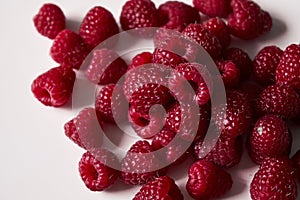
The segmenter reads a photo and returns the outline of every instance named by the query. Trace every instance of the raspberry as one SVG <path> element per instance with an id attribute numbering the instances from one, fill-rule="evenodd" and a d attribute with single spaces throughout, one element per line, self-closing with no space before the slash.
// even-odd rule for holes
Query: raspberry
<path id="1" fill-rule="evenodd" d="M 157 150 L 162 148 L 166 146 L 172 141 L 176 134 L 170 130 L 166 128 L 163 128 L 159 133 L 155 135 L 152 141 L 152 144 L 151 144 L 154 150 Z"/>
<path id="2" fill-rule="evenodd" d="M 228 16 L 228 25 L 233 35 L 242 39 L 247 40 L 253 39 L 258 37 L 270 31 L 272 26 L 272 19 L 270 15 L 265 11 L 261 9 L 259 5 L 252 1 L 248 0 L 232 0 L 231 5 L 233 13 Z"/>
<path id="3" fill-rule="evenodd" d="M 227 104 L 226 108 L 222 107 L 222 110 L 217 106 L 215 107 L 213 111 L 215 114 L 215 119 L 214 119 L 216 124 L 222 135 L 230 137 L 235 137 L 243 134 L 247 131 L 251 124 L 252 120 L 252 113 L 250 105 L 244 94 L 239 91 L 235 90 L 231 90 L 233 91 L 227 91 Z M 222 121 L 221 120 L 226 113 L 226 119 Z M 224 110 L 223 109 L 226 109 L 226 111 Z"/>
<path id="4" fill-rule="evenodd" d="M 300 90 L 300 45 L 292 44 L 285 49 L 285 50 L 276 70 L 276 84 L 280 84 L 278 85 L 284 84 L 292 86 L 293 88 L 299 92 Z"/>
<path id="5" fill-rule="evenodd" d="M 85 109 L 81 110 L 77 116 L 66 123 L 65 122 L 64 129 L 65 135 L 76 144 L 81 147 L 85 149 L 89 150 L 96 147 L 101 147 L 102 141 L 102 135 L 100 134 L 100 130 L 99 123 L 97 119 L 95 110 L 92 108 L 83 108 Z"/>
<path id="6" fill-rule="evenodd" d="M 167 50 L 156 48 L 153 53 L 153 63 L 161 64 L 164 65 L 169 66 L 173 68 L 174 68 L 178 65 L 182 63 L 184 63 L 187 61 L 184 58 L 174 53 Z"/>
<path id="7" fill-rule="evenodd" d="M 230 13 L 232 12 L 230 5 L 230 0 L 193 0 L 193 4 L 195 7 L 197 9 L 204 14 L 210 17 L 225 17 Z"/>
<path id="8" fill-rule="evenodd" d="M 122 10 L 120 18 L 120 22 L 123 29 L 124 30 L 134 29 L 148 27 L 158 27 L 159 25 L 158 11 L 157 10 L 154 3 L 150 0 L 128 0 L 122 8 Z"/>
<path id="9" fill-rule="evenodd" d="M 99 121 L 102 121 L 111 123 L 115 123 L 116 118 L 119 121 L 123 121 L 127 118 L 127 114 L 126 110 L 122 104 L 124 102 L 126 102 L 126 100 L 121 86 L 113 84 L 109 84 L 109 85 L 104 86 L 99 92 L 96 98 L 95 107 L 97 116 Z"/>
<path id="10" fill-rule="evenodd" d="M 250 156 L 255 163 L 260 164 L 264 158 L 269 157 L 278 157 L 284 155 L 288 155 L 291 149 L 292 141 L 288 128 L 286 124 L 283 120 L 278 117 L 274 115 L 265 115 L 258 120 L 249 136 L 248 148 Z"/>
<path id="11" fill-rule="evenodd" d="M 205 28 L 218 39 L 223 49 L 225 49 L 230 45 L 231 41 L 231 37 L 229 29 L 223 20 L 219 18 L 212 18 L 204 22 L 204 28 Z"/>
<path id="12" fill-rule="evenodd" d="M 138 54 L 133 58 L 132 58 L 131 62 L 128 67 L 127 71 L 128 71 L 136 67 L 146 64 L 152 63 L 152 53 L 148 52 L 143 52 L 139 54 Z"/>
<path id="13" fill-rule="evenodd" d="M 265 89 L 263 91 L 259 96 L 256 103 L 256 114 L 261 115 L 259 116 L 266 114 L 273 114 L 281 116 L 283 118 L 290 119 L 297 116 L 300 110 L 300 100 L 299 96 L 296 91 L 294 91 L 291 87 L 283 85 L 273 85 L 269 86 Z"/>
<path id="14" fill-rule="evenodd" d="M 259 52 L 254 59 L 253 64 L 253 70 L 255 78 L 258 82 L 264 85 L 268 85 L 275 84 L 275 77 L 276 69 L 280 61 L 283 52 L 279 47 L 275 46 L 267 46 L 260 50 Z"/>
<path id="15" fill-rule="evenodd" d="M 37 14 L 33 17 L 34 24 L 38 32 L 42 35 L 47 37 L 51 39 L 54 39 L 57 35 L 58 33 L 64 29 L 65 29 L 66 21 L 65 17 L 63 12 L 57 5 L 49 3 L 47 3 L 42 6 Z"/>
<path id="16" fill-rule="evenodd" d="M 248 80 L 241 83 L 238 88 L 240 91 L 244 93 L 250 104 L 253 111 L 254 106 L 255 108 L 256 101 L 259 95 L 260 95 L 264 88 L 258 84 L 258 83 L 251 80 Z M 255 111 L 253 114 L 255 118 Z"/>
<path id="17" fill-rule="evenodd" d="M 92 82 L 96 84 L 105 85 L 111 83 L 117 83 L 122 76 L 126 73 L 128 67 L 126 63 L 115 51 L 107 49 L 101 49 L 99 50 L 94 50 L 93 53 L 93 57 L 89 66 L 88 67 L 85 72 L 86 77 Z"/>
<path id="18" fill-rule="evenodd" d="M 295 167 L 296 171 L 297 178 L 300 183 L 300 150 L 298 150 L 294 155 L 292 158 L 293 163 Z"/>
<path id="19" fill-rule="evenodd" d="M 214 147 L 211 150 L 204 158 L 201 157 L 206 148 L 209 148 L 209 146 L 203 146 L 203 142 L 201 141 L 197 142 L 194 146 L 194 154 L 197 160 L 198 159 L 204 159 L 213 163 L 221 167 L 225 167 L 229 168 L 234 166 L 238 164 L 240 162 L 242 154 L 243 146 L 243 141 L 241 136 L 234 138 L 220 136 Z"/>
<path id="20" fill-rule="evenodd" d="M 119 33 L 119 29 L 117 24 L 112 14 L 106 9 L 100 6 L 95 6 L 97 7 L 94 7 L 90 10 L 88 12 L 81 23 L 79 30 L 79 35 L 84 39 L 85 43 L 89 45 L 91 49 L 92 48 L 96 47 L 97 45 L 112 36 Z"/>
<path id="21" fill-rule="evenodd" d="M 240 71 L 238 67 L 231 61 L 219 61 L 218 63 L 217 61 L 217 66 L 220 72 L 221 76 L 222 79 L 226 88 L 231 88 L 236 87 L 239 81 Z"/>
<path id="22" fill-rule="evenodd" d="M 198 110 L 200 115 L 198 121 L 194 118 L 195 114 L 196 114 L 191 105 L 185 104 L 184 104 L 174 103 L 167 112 L 166 122 L 165 126 L 175 133 L 179 134 L 180 138 L 184 139 L 184 140 L 189 142 L 198 140 L 200 138 L 204 138 L 208 129 L 209 124 L 210 120 L 210 105 L 199 106 L 199 110 Z"/>
<path id="23" fill-rule="evenodd" d="M 159 18 L 162 21 L 160 25 L 164 28 L 169 29 L 176 30 L 180 32 L 189 24 L 192 23 L 199 23 L 200 21 L 200 16 L 197 10 L 189 5 L 186 4 L 182 2 L 174 1 L 167 1 L 159 6 L 158 10 Z"/>
<path id="24" fill-rule="evenodd" d="M 205 160 L 201 160 L 194 163 L 190 168 L 188 174 L 188 180 L 186 186 L 186 188 L 191 197 L 195 199 L 206 199 L 217 198 L 225 194 L 231 189 L 233 182 L 230 174 L 226 172 L 221 168 Z"/>
<path id="25" fill-rule="evenodd" d="M 60 107 L 66 104 L 71 97 L 76 76 L 72 69 L 68 68 L 60 67 L 55 67 L 40 75 L 34 80 L 31 86 L 31 90 L 35 97 L 42 103 L 47 106 Z"/>
<path id="26" fill-rule="evenodd" d="M 252 200 L 271 199 L 296 199 L 297 195 L 297 187 L 295 182 L 293 178 L 293 170 L 291 170 L 291 165 L 288 159 L 276 158 L 266 158 L 263 162 L 260 168 L 255 175 L 251 183 L 250 188 L 250 192 Z"/>
<path id="27" fill-rule="evenodd" d="M 51 56 L 55 61 L 63 66 L 72 68 L 79 69 L 82 63 L 88 54 L 89 52 L 88 46 L 84 43 L 84 41 L 79 35 L 74 32 L 70 30 L 63 30 L 55 38 L 50 50 L 50 54 Z"/>
<path id="28" fill-rule="evenodd" d="M 157 170 L 159 166 L 159 161 L 155 155 L 154 153 L 151 153 L 153 150 L 150 144 L 146 141 L 138 141 L 130 148 L 125 157 L 122 161 L 121 164 L 122 168 L 121 179 L 127 184 L 135 185 L 139 185 L 144 184 L 152 180 L 160 174 L 158 170 Z"/>
<path id="29" fill-rule="evenodd" d="M 217 37 L 211 33 L 210 32 L 209 30 L 205 29 L 203 25 L 201 24 L 189 24 L 183 31 L 182 33 L 186 36 L 189 37 L 198 43 L 214 58 L 219 58 L 221 54 L 221 50 L 222 48 L 220 43 Z"/>
<path id="30" fill-rule="evenodd" d="M 166 176 L 162 176 L 150 181 L 140 189 L 140 190 L 135 196 L 132 200 L 161 200 L 165 199 L 172 200 L 183 200 L 184 198 L 180 190 L 174 181 L 174 180 Z"/>
<path id="31" fill-rule="evenodd" d="M 117 158 L 114 154 L 107 150 L 103 149 L 100 149 L 95 151 L 94 150 L 93 154 L 89 152 L 84 153 L 79 163 L 79 169 L 80 175 L 87 188 L 88 188 L 92 191 L 102 191 L 109 188 L 110 187 L 114 184 L 117 179 L 119 175 L 119 173 L 116 169 L 112 168 L 111 167 L 111 166 L 116 167 L 118 166 L 119 162 Z"/>
<path id="32" fill-rule="evenodd" d="M 236 48 L 228 48 L 223 54 L 224 59 L 226 60 L 230 60 L 239 68 L 240 72 L 240 81 L 243 81 L 249 77 L 252 72 L 253 68 L 253 64 L 252 61 L 246 52 L 245 53 L 242 49 Z"/>

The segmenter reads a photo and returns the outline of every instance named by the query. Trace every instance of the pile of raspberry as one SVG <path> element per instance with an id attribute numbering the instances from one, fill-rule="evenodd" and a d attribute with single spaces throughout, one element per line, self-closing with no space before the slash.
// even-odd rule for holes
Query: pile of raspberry
<path id="1" fill-rule="evenodd" d="M 151 0 L 129 0 L 123 5 L 119 20 L 122 30 L 127 30 L 151 27 L 159 27 L 176 31 L 185 37 L 201 45 L 213 59 L 220 73 L 212 76 L 212 85 L 214 78 L 222 78 L 225 87 L 227 103 L 225 109 L 211 106 L 210 84 L 206 83 L 193 62 L 188 62 L 193 56 L 193 52 L 187 52 L 183 57 L 156 44 L 161 41 L 171 49 L 178 48 L 173 36 L 158 31 L 155 35 L 153 52 L 140 52 L 128 62 L 111 48 L 96 48 L 100 43 L 120 32 L 118 24 L 109 10 L 100 6 L 93 7 L 82 20 L 79 30 L 67 30 L 64 12 L 57 6 L 49 3 L 44 4 L 34 18 L 34 25 L 39 33 L 53 40 L 50 55 L 59 65 L 36 77 L 30 88 L 36 99 L 46 106 L 61 107 L 67 104 L 72 96 L 76 75 L 86 58 L 91 55 L 85 74 L 87 79 L 101 88 L 96 96 L 94 107 L 86 107 L 64 125 L 65 134 L 68 138 L 86 151 L 79 162 L 79 171 L 84 184 L 92 191 L 101 191 L 109 189 L 119 180 L 130 185 L 141 185 L 141 190 L 131 198 L 135 200 L 160 199 L 180 200 L 184 198 L 175 181 L 168 174 L 168 170 L 176 165 L 180 165 L 191 156 L 195 159 L 188 171 L 186 189 L 192 199 L 208 199 L 221 197 L 230 190 L 234 181 L 227 169 L 240 164 L 243 149 L 246 148 L 250 157 L 254 163 L 260 166 L 253 178 L 250 187 L 251 198 L 255 200 L 268 199 L 296 199 L 297 193 L 296 180 L 300 181 L 300 149 L 294 156 L 290 156 L 293 140 L 293 133 L 289 130 L 288 122 L 300 124 L 300 44 L 290 44 L 283 50 L 274 45 L 265 47 L 259 51 L 253 60 L 240 48 L 231 46 L 231 39 L 247 42 L 271 32 L 272 17 L 256 3 L 249 0 L 193 0 L 193 6 L 177 1 L 167 1 L 157 7 Z M 119 160 L 114 153 L 102 147 L 103 137 L 96 132 L 97 127 L 116 123 L 115 117 L 129 121 L 140 140 L 132 145 L 123 159 Z M 203 153 L 208 147 L 204 140 L 210 123 L 213 123 L 215 130 L 221 133 L 211 151 L 203 158 Z M 179 101 L 196 101 L 200 114 L 196 128 L 191 125 L 192 115 L 181 115 L 195 111 L 187 104 L 183 107 Z M 166 111 L 165 115 L 150 115 L 151 108 L 157 104 L 161 104 Z M 121 102 L 129 102 L 129 109 L 116 111 L 111 108 Z M 161 64 L 155 71 L 145 71 L 141 66 L 152 63 Z M 194 91 L 194 95 L 185 95 L 184 80 L 189 82 Z M 151 172 L 162 160 L 172 164 Z M 168 145 L 176 137 L 180 138 L 176 145 Z M 158 154 L 154 152 L 165 147 L 164 153 Z M 125 75 L 124 82 L 118 80 Z M 167 84 L 159 85 L 158 80 Z M 189 148 L 183 150 L 188 143 Z M 143 154 L 151 155 L 144 158 Z M 226 119 L 222 119 L 225 113 Z"/>

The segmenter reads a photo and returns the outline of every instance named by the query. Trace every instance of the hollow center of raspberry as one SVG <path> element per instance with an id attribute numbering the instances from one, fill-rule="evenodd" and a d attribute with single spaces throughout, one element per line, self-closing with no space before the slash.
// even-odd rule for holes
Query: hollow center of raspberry
<path id="1" fill-rule="evenodd" d="M 50 92 L 49 94 L 48 90 L 44 89 L 42 89 L 40 93 L 40 96 L 44 97 L 46 99 L 50 99 L 51 97 Z"/>
<path id="2" fill-rule="evenodd" d="M 196 82 L 192 81 L 188 81 L 190 85 L 193 89 L 196 94 L 198 90 L 198 84 Z"/>
<path id="3" fill-rule="evenodd" d="M 139 126 L 144 127 L 149 125 L 149 121 L 146 119 L 142 117 L 140 117 L 134 122 Z"/>
<path id="4" fill-rule="evenodd" d="M 97 180 L 98 178 L 98 173 L 94 167 L 93 165 L 90 165 L 86 168 L 89 168 L 87 170 L 88 174 L 87 174 L 90 179 L 93 180 Z"/>

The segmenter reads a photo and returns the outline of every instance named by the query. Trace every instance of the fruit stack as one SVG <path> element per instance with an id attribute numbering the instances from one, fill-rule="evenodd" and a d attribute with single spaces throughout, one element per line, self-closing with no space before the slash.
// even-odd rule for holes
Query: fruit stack
<path id="1" fill-rule="evenodd" d="M 275 45 L 263 47 L 252 60 L 245 51 L 231 44 L 232 39 L 244 43 L 262 36 L 267 37 L 272 27 L 272 19 L 269 13 L 261 8 L 257 3 L 249 0 L 193 0 L 193 6 L 177 1 L 167 1 L 157 7 L 151 0 L 129 0 L 123 5 L 119 20 L 122 30 L 141 30 L 148 27 L 158 27 L 158 31 L 154 33 L 154 48 L 152 52 L 140 52 L 128 61 L 120 56 L 113 48 L 98 48 L 97 46 L 109 38 L 119 33 L 120 29 L 111 12 L 101 6 L 97 6 L 88 11 L 81 23 L 79 30 L 67 30 L 64 12 L 57 6 L 49 3 L 43 5 L 34 19 L 34 25 L 39 33 L 53 40 L 49 55 L 60 65 L 36 77 L 31 86 L 32 92 L 37 99 L 46 106 L 59 107 L 64 106 L 71 98 L 76 77 L 84 62 L 89 62 L 84 71 L 85 77 L 93 84 L 102 86 L 96 96 L 94 108 L 88 107 L 81 110 L 76 117 L 67 122 L 64 126 L 66 136 L 86 151 L 79 162 L 79 171 L 84 184 L 92 191 L 102 191 L 112 187 L 118 179 L 129 185 L 143 185 L 133 200 L 168 199 L 179 200 L 184 198 L 179 188 L 167 171 L 174 166 L 182 164 L 191 155 L 195 160 L 188 170 L 186 189 L 192 199 L 208 199 L 221 197 L 230 190 L 234 181 L 227 169 L 239 164 L 245 146 L 252 161 L 260 166 L 250 185 L 250 194 L 252 199 L 296 199 L 297 195 L 296 181 L 300 179 L 300 151 L 290 158 L 293 136 L 286 122 L 300 123 L 300 44 L 290 44 L 283 50 Z M 125 156 L 121 159 L 110 150 L 103 148 L 103 136 L 98 134 L 97 125 L 103 127 L 108 124 L 116 125 L 116 117 L 128 120 L 140 139 L 130 147 Z M 213 76 L 209 84 L 198 70 L 196 61 L 190 62 L 193 53 L 185 49 L 185 55 L 179 55 L 169 50 L 178 48 L 176 36 L 168 34 L 163 30 L 170 30 L 202 46 L 215 63 L 219 73 Z M 226 106 L 220 109 L 211 105 L 212 93 L 218 92 L 211 88 L 214 78 L 222 78 L 226 91 Z M 210 123 L 220 134 L 210 152 L 203 157 L 203 151 L 209 147 L 205 140 Z M 189 103 L 181 104 L 187 100 L 196 103 L 200 114 L 195 126 L 191 125 L 194 120 L 191 113 L 195 111 Z M 160 104 L 166 111 L 164 116 L 150 114 L 156 104 Z M 115 111 L 113 107 L 122 102 L 128 102 L 128 109 Z M 184 81 L 188 82 L 193 90 L 193 96 L 185 92 Z M 152 70 L 142 70 L 147 63 L 153 66 Z M 168 50 L 156 44 L 163 40 Z M 162 160 L 170 164 L 162 168 L 159 167 Z M 153 33 L 139 31 L 147 37 Z M 176 146 L 170 143 L 176 139 Z M 162 148 L 164 153 L 156 154 Z"/>

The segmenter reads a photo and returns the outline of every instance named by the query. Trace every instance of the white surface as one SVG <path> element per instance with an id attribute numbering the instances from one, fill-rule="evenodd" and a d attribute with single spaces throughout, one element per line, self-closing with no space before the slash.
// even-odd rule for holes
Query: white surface
<path id="1" fill-rule="evenodd" d="M 31 82 L 37 75 L 57 65 L 51 59 L 48 54 L 51 45 L 51 41 L 39 35 L 34 28 L 32 19 L 44 1 L 40 0 L 30 1 L 15 1 L 0 1 L 0 20 L 1 24 L 0 41 L 1 69 L 0 78 L 1 104 L 0 121 L 0 156 L 1 160 L 0 171 L 0 199 L 4 200 L 35 199 L 51 200 L 56 199 L 90 200 L 109 199 L 132 199 L 139 187 L 132 188 L 119 183 L 108 191 L 99 193 L 90 192 L 84 185 L 78 174 L 77 165 L 83 151 L 73 144 L 63 135 L 63 124 L 73 116 L 69 106 L 59 109 L 47 108 L 34 99 L 30 91 Z M 270 12 L 275 20 L 274 28 L 270 34 L 246 44 L 242 44 L 248 51 L 252 57 L 262 46 L 276 44 L 283 48 L 294 42 L 299 43 L 300 38 L 299 13 L 300 2 L 296 0 L 283 1 L 279 0 L 266 1 L 256 0 L 262 7 Z M 88 10 L 95 5 L 101 5 L 112 11 L 114 15 L 118 19 L 121 8 L 125 0 L 100 0 L 68 1 L 51 1 L 60 5 L 69 20 L 74 21 L 80 21 Z M 257 168 L 249 160 L 245 151 L 242 163 L 236 168 L 230 170 L 234 179 L 233 189 L 223 199 L 249 199 L 249 184 Z M 181 172 L 173 169 L 170 173 L 177 181 L 187 199 L 191 199 L 185 192 L 185 180 L 189 162 L 179 167 Z M 298 134 L 294 143 L 294 150 L 300 147 L 299 129 L 294 131 L 294 135 Z M 157 5 L 164 1 L 156 0 Z"/>

